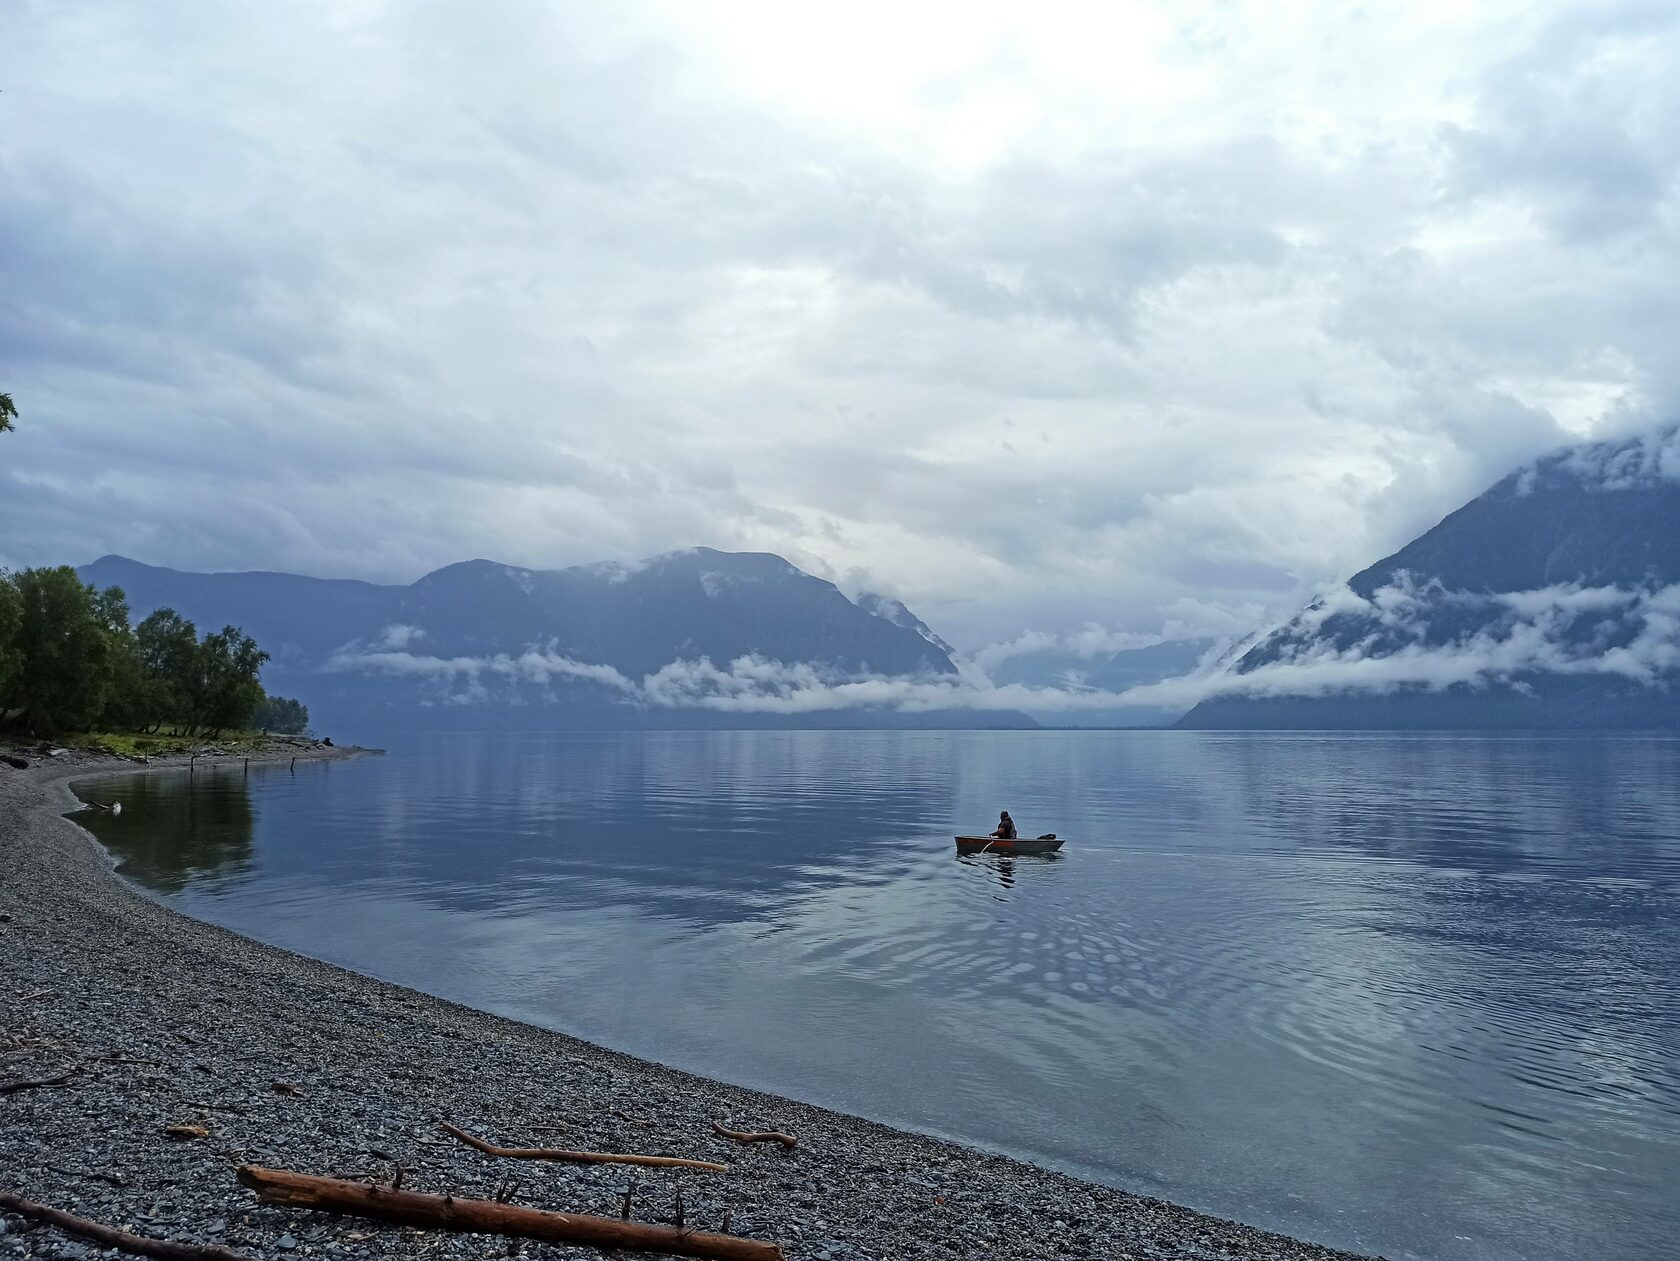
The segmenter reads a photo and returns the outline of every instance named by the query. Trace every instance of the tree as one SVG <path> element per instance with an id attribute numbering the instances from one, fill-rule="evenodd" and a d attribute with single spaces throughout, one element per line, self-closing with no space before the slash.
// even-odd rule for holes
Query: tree
<path id="1" fill-rule="evenodd" d="M 18 678 L 22 657 L 18 636 L 22 618 L 22 599 L 11 574 L 0 570 L 0 719 L 4 718 L 6 705 Z"/>
<path id="2" fill-rule="evenodd" d="M 259 707 L 253 720 L 254 726 L 263 731 L 284 734 L 300 734 L 307 728 L 309 719 L 307 707 L 297 700 L 276 696 L 267 696 Z"/>
<path id="3" fill-rule="evenodd" d="M 129 728 L 137 724 L 146 681 L 129 621 L 129 612 L 125 594 L 120 587 L 113 586 L 100 591 L 91 587 L 93 615 L 104 637 L 103 698 L 96 722 L 106 728 Z"/>
<path id="4" fill-rule="evenodd" d="M 149 615 L 135 630 L 136 651 L 143 670 L 143 692 L 139 706 L 143 716 L 136 723 L 143 730 L 155 730 L 168 720 L 184 726 L 192 719 L 199 659 L 199 647 L 196 626 L 171 609 L 162 607 Z"/>
<path id="5" fill-rule="evenodd" d="M 169 721 L 183 735 L 248 728 L 262 706 L 264 726 L 281 732 L 300 732 L 308 723 L 308 710 L 296 700 L 265 697 L 259 673 L 269 654 L 233 625 L 199 639 L 194 624 L 170 609 L 158 609 L 131 630 L 126 595 L 115 585 L 102 591 L 81 581 L 72 567 L 64 566 L 0 573 L 0 718 L 41 733 L 94 729 L 102 724 L 117 729 L 154 731 Z"/>
<path id="6" fill-rule="evenodd" d="M 194 718 L 200 726 L 213 732 L 247 726 L 264 697 L 259 678 L 260 667 L 270 656 L 239 629 L 230 625 L 221 631 L 206 635 L 199 646 L 198 689 L 195 699 Z"/>
<path id="7" fill-rule="evenodd" d="M 100 593 L 80 580 L 70 566 L 21 570 L 14 579 L 22 610 L 15 639 L 21 662 L 4 709 L 21 708 L 20 720 L 26 728 L 43 730 L 88 729 L 102 716 L 110 687 L 114 632 L 119 624 L 126 630 L 126 601 L 119 587 Z"/>
<path id="8" fill-rule="evenodd" d="M 0 432 L 5 432 L 14 428 L 13 422 L 18 414 L 12 399 L 8 393 L 0 393 Z"/>

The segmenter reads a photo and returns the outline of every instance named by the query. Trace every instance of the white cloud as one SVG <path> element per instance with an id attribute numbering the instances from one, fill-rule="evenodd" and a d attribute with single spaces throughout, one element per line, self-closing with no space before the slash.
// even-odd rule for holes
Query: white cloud
<path id="1" fill-rule="evenodd" d="M 1614 491 L 1649 487 L 1661 481 L 1680 482 L 1680 427 L 1636 434 L 1629 442 L 1585 445 L 1571 452 L 1564 465 L 1598 491 Z"/>
<path id="2" fill-rule="evenodd" d="M 964 662 L 956 677 L 839 676 L 807 663 L 790 664 L 749 655 L 720 666 L 706 659 L 674 661 L 636 682 L 613 668 L 536 650 L 517 656 L 447 659 L 390 652 L 341 651 L 327 667 L 336 671 L 370 671 L 434 681 L 452 698 L 486 699 L 488 682 L 547 684 L 555 680 L 597 683 L 619 702 L 643 707 L 753 714 L 799 714 L 863 708 L 913 713 L 940 710 L 1022 710 L 1041 714 L 1188 708 L 1212 697 L 1303 697 L 1522 684 L 1535 676 L 1612 676 L 1644 686 L 1666 687 L 1680 680 L 1680 585 L 1641 589 L 1560 585 L 1529 592 L 1482 596 L 1399 583 L 1365 601 L 1345 589 L 1300 619 L 1301 628 L 1317 633 L 1333 611 L 1345 618 L 1366 618 L 1373 630 L 1345 647 L 1326 637 L 1294 642 L 1276 659 L 1243 673 L 1228 668 L 1229 659 L 1212 652 L 1188 675 L 1120 690 L 994 684 L 976 661 Z M 1495 610 L 1495 620 L 1442 642 L 1428 642 L 1432 609 Z M 1614 612 L 1635 632 L 1614 644 L 1580 632 L 1580 620 Z M 1400 646 L 1379 643 L 1378 630 L 1403 630 Z"/>
<path id="3" fill-rule="evenodd" d="M 421 627 L 399 623 L 394 623 L 384 628 L 377 642 L 379 648 L 392 651 L 401 651 L 425 637 L 425 631 Z"/>
<path id="4" fill-rule="evenodd" d="M 1186 601 L 1286 616 L 1305 592 L 1386 553 L 1520 462 L 1574 435 L 1617 432 L 1680 414 L 1679 204 L 1680 21 L 1669 5 L 1497 4 L 1303 8 L 1284 24 L 1261 10 L 1196 4 L 849 6 L 463 6 L 27 5 L 8 22 L 7 121 L 0 147 L 0 380 L 23 414 L 0 450 L 0 536 L 15 563 L 84 561 L 112 549 L 188 569 L 275 568 L 394 581 L 477 554 L 539 570 L 696 544 L 777 552 L 838 575 L 862 568 L 955 643 L 1158 623 Z"/>
<path id="5" fill-rule="evenodd" d="M 364 672 L 433 680 L 445 685 L 461 682 L 480 688 L 486 678 L 543 685 L 555 681 L 579 681 L 601 685 L 613 690 L 634 694 L 637 686 L 610 665 L 582 662 L 548 650 L 530 649 L 520 655 L 501 654 L 485 657 L 456 656 L 448 658 L 397 651 L 367 651 L 352 645 L 333 654 L 322 668 L 329 673 Z"/>

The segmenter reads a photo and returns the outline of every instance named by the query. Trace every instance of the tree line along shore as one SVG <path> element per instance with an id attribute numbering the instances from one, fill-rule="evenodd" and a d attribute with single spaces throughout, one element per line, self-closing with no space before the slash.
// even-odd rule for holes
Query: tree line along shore
<path id="1" fill-rule="evenodd" d="M 120 587 L 98 588 L 82 581 L 71 566 L 0 571 L 0 726 L 22 735 L 53 736 L 80 731 L 192 737 L 255 729 L 284 734 L 304 732 L 308 724 L 308 709 L 297 700 L 266 695 L 259 672 L 270 655 L 240 628 L 230 625 L 201 635 L 194 623 L 168 608 L 159 608 L 132 626 L 126 596 Z"/>

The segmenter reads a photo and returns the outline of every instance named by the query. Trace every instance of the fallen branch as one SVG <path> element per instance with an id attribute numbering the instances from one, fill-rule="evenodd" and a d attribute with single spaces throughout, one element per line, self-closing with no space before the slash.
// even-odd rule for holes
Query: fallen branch
<path id="1" fill-rule="evenodd" d="M 798 1139 L 792 1135 L 780 1132 L 745 1132 L 728 1129 L 714 1121 L 710 1124 L 716 1134 L 743 1144 L 766 1142 L 776 1142 L 790 1149 L 798 1146 Z"/>
<path id="2" fill-rule="evenodd" d="M 67 1177 L 77 1177 L 100 1181 L 117 1188 L 126 1188 L 127 1182 L 120 1176 L 106 1172 L 98 1171 L 81 1171 L 68 1169 L 49 1164 L 42 1166 L 49 1171 Z"/>
<path id="3" fill-rule="evenodd" d="M 0 1097 L 32 1089 L 66 1087 L 72 1079 L 78 1075 L 78 1070 L 72 1069 L 54 1078 L 34 1080 L 18 1080 L 0 1083 Z"/>
<path id="4" fill-rule="evenodd" d="M 488 1201 L 389 1190 L 378 1186 L 243 1165 L 237 1175 L 241 1184 L 256 1191 L 265 1203 L 356 1215 L 413 1226 L 630 1250 L 651 1251 L 715 1261 L 783 1261 L 780 1246 L 762 1241 L 584 1215 L 553 1212 Z"/>
<path id="5" fill-rule="evenodd" d="M 725 1164 L 677 1157 L 534 1148 L 502 1148 L 486 1142 L 447 1122 L 439 1122 L 440 1129 L 481 1152 L 497 1157 L 584 1163 L 615 1163 L 654 1166 L 695 1168 L 726 1173 L 729 1167 Z"/>
<path id="6" fill-rule="evenodd" d="M 185 1106 L 201 1110 L 233 1114 L 242 1116 L 246 1114 L 244 1108 L 236 1105 L 222 1104 L 205 1101 L 188 1099 L 181 1101 Z"/>
<path id="7" fill-rule="evenodd" d="M 178 1243 L 139 1236 L 27 1200 L 4 1192 L 0 1192 L 0 1210 L 54 1226 L 65 1232 L 95 1241 L 103 1246 L 131 1253 L 174 1261 L 247 1261 L 242 1255 L 221 1247 Z"/>

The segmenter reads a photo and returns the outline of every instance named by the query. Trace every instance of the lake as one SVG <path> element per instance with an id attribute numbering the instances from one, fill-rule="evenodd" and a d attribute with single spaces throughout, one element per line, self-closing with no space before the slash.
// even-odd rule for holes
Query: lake
<path id="1" fill-rule="evenodd" d="M 1680 740 L 1666 737 L 1113 732 L 706 732 L 390 737 L 388 758 L 109 779 L 83 795 L 125 804 L 121 815 L 85 817 L 131 878 L 184 912 L 354 969 L 681 1067 L 970 1143 L 1321 1242 L 1396 1257 L 1484 1259 L 1670 1256 L 1680 1228 Z M 986 830 L 1007 807 L 1028 835 L 1055 830 L 1067 847 L 1051 858 L 956 857 L 952 834 Z"/>

